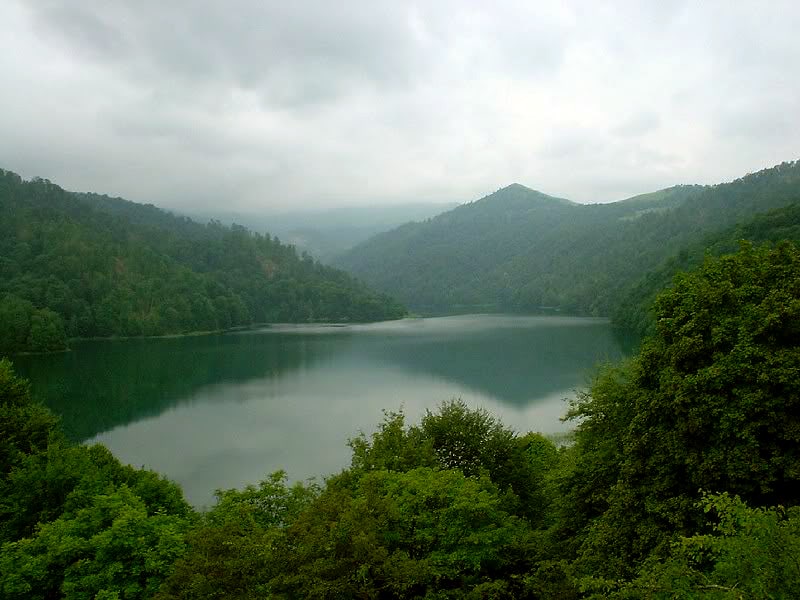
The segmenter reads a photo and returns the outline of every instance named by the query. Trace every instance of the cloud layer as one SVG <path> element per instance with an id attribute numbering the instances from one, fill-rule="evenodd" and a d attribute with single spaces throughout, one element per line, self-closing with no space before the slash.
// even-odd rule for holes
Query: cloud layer
<path id="1" fill-rule="evenodd" d="M 420 2 L 302 2 L 238 1 L 7 0 L 0 9 L 0 165 L 28 176 L 41 175 L 72 189 L 102 191 L 174 208 L 216 208 L 263 211 L 387 202 L 471 200 L 514 181 L 581 202 L 609 201 L 678 183 L 714 183 L 800 156 L 800 81 L 795 72 L 800 60 L 800 6 L 795 2 L 550 3 Z"/>

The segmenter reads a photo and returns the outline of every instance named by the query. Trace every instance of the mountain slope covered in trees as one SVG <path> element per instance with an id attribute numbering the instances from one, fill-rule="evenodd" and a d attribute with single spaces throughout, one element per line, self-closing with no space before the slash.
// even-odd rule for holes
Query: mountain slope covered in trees
<path id="1" fill-rule="evenodd" d="M 655 327 L 653 304 L 657 295 L 670 286 L 676 274 L 699 267 L 707 257 L 716 256 L 735 252 L 742 241 L 757 243 L 775 243 L 785 240 L 800 242 L 800 202 L 778 209 L 757 215 L 749 220 L 722 231 L 707 236 L 701 241 L 685 247 L 662 263 L 659 267 L 647 273 L 626 291 L 611 313 L 613 324 L 620 330 L 642 336 L 652 333 Z"/>
<path id="2" fill-rule="evenodd" d="M 609 204 L 581 205 L 548 196 L 516 184 L 502 189 L 478 201 L 464 205 L 422 223 L 413 223 L 377 236 L 348 252 L 337 264 L 381 290 L 391 294 L 418 310 L 504 310 L 527 311 L 551 308 L 582 314 L 608 315 L 627 289 L 645 273 L 659 266 L 667 258 L 708 235 L 762 212 L 800 202 L 800 161 L 776 166 L 728 183 L 712 186 L 679 186 Z"/>
<path id="3" fill-rule="evenodd" d="M 239 226 L 226 227 L 216 222 L 204 226 L 154 207 L 94 194 L 73 194 L 45 180 L 24 181 L 14 173 L 0 170 L 0 352 L 57 350 L 64 347 L 66 337 L 95 337 L 156 335 L 220 329 L 263 322 L 334 321 L 367 321 L 401 317 L 405 309 L 387 297 L 373 292 L 344 272 L 323 265 L 266 235 L 255 234 Z"/>

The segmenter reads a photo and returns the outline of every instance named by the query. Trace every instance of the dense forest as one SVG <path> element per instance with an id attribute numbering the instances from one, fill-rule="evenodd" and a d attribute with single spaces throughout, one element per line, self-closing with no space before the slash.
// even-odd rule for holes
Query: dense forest
<path id="1" fill-rule="evenodd" d="M 668 259 L 657 268 L 647 273 L 626 291 L 612 311 L 612 320 L 617 328 L 640 337 L 652 333 L 655 327 L 655 322 L 652 306 L 657 295 L 670 284 L 677 273 L 698 267 L 708 255 L 717 256 L 735 251 L 743 239 L 757 243 L 789 240 L 796 243 L 800 242 L 800 203 L 757 215 L 751 219 L 723 231 L 706 236 L 703 240 L 683 248 L 676 254 Z"/>
<path id="2" fill-rule="evenodd" d="M 531 311 L 556 309 L 570 313 L 608 316 L 638 280 L 672 256 L 704 239 L 707 235 L 733 226 L 757 214 L 800 202 L 800 161 L 782 164 L 731 182 L 714 186 L 680 186 L 610 204 L 581 205 L 554 198 L 516 184 L 423 222 L 408 224 L 375 237 L 351 250 L 336 263 L 381 291 L 387 292 L 418 311 Z"/>
<path id="3" fill-rule="evenodd" d="M 71 193 L 46 180 L 25 181 L 12 172 L 0 170 L 0 353 L 62 350 L 70 337 L 146 336 L 215 330 L 266 322 L 345 321 L 369 321 L 396 318 L 405 314 L 404 308 L 383 294 L 376 294 L 347 274 L 321 264 L 269 235 L 255 234 L 240 226 L 224 226 L 217 222 L 202 225 L 151 206 L 99 195 Z"/>
<path id="4" fill-rule="evenodd" d="M 655 328 L 632 359 L 600 369 L 588 390 L 573 402 L 567 416 L 575 425 L 572 442 L 558 446 L 538 433 L 515 432 L 491 415 L 454 400 L 410 425 L 401 413 L 388 413 L 374 434 L 351 438 L 351 466 L 320 483 L 289 483 L 284 473 L 274 473 L 256 486 L 219 492 L 216 506 L 198 514 L 183 501 L 179 488 L 153 473 L 123 466 L 101 446 L 75 446 L 66 441 L 54 416 L 34 401 L 8 361 L 0 361 L 0 593 L 7 599 L 50 598 L 490 598 L 549 599 L 608 598 L 795 598 L 800 596 L 800 292 L 800 250 L 790 242 L 755 246 L 744 242 L 737 253 L 708 258 L 691 272 L 679 274 L 654 303 Z"/>

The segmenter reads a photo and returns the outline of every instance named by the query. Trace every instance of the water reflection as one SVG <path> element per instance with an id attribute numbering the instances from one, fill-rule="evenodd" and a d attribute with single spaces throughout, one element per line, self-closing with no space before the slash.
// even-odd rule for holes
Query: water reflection
<path id="1" fill-rule="evenodd" d="M 334 344 L 328 339 L 318 340 L 311 336 L 301 338 L 294 336 L 244 338 L 230 335 L 214 335 L 181 338 L 83 342 L 74 345 L 72 352 L 51 355 L 18 357 L 14 365 L 20 375 L 31 379 L 34 394 L 61 416 L 64 427 L 70 437 L 78 441 L 89 439 L 101 431 L 156 415 L 179 404 L 191 401 L 198 390 L 222 383 L 236 383 L 264 377 L 277 381 L 291 372 L 308 370 L 315 364 L 330 359 Z"/>
<path id="2" fill-rule="evenodd" d="M 484 406 L 517 430 L 562 431 L 566 426 L 558 420 L 565 409 L 563 399 L 585 384 L 588 370 L 599 360 L 614 360 L 623 353 L 604 320 L 544 317 L 510 317 L 490 315 L 437 318 L 345 327 L 287 326 L 246 333 L 178 339 L 84 343 L 69 354 L 28 358 L 17 365 L 20 373 L 32 378 L 35 392 L 63 417 L 66 428 L 77 439 L 103 442 L 125 461 L 158 469 L 182 484 L 189 498 L 198 505 L 210 502 L 212 490 L 256 481 L 280 467 L 298 479 L 334 472 L 346 465 L 349 455 L 345 440 L 360 430 L 371 431 L 381 418 L 382 410 L 403 407 L 411 421 L 447 398 L 460 397 L 472 405 Z"/>

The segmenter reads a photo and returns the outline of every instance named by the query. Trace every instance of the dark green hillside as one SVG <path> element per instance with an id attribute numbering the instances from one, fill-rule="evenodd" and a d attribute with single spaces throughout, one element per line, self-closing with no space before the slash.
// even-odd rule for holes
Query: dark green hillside
<path id="1" fill-rule="evenodd" d="M 24 181 L 15 173 L 0 171 L 0 352 L 57 350 L 64 347 L 66 337 L 96 337 L 156 335 L 223 329 L 257 322 L 330 320 L 365 321 L 400 317 L 405 310 L 385 296 L 372 292 L 343 272 L 322 265 L 267 235 L 259 235 L 237 226 L 201 225 L 153 207 L 99 195 L 70 193 L 45 180 Z"/>
<path id="2" fill-rule="evenodd" d="M 644 214 L 651 212 L 661 212 L 681 205 L 689 197 L 694 193 L 700 193 L 704 188 L 704 186 L 696 185 L 685 185 L 681 186 L 675 186 L 654 192 L 638 195 L 607 206 L 621 208 L 625 210 L 633 209 L 635 212 L 627 218 L 634 219 Z"/>
<path id="3" fill-rule="evenodd" d="M 640 336 L 652 333 L 655 323 L 652 311 L 652 305 L 657 295 L 669 286 L 675 275 L 679 272 L 696 268 L 702 264 L 707 255 L 715 256 L 735 252 L 742 239 L 756 243 L 774 243 L 784 240 L 800 242 L 800 204 L 793 204 L 783 208 L 757 215 L 747 222 L 708 236 L 701 241 L 685 248 L 665 261 L 659 268 L 646 274 L 632 286 L 622 298 L 612 313 L 614 324 L 621 330 L 634 333 Z"/>
<path id="4" fill-rule="evenodd" d="M 493 289 L 496 282 L 487 280 L 496 265 L 512 260 L 529 241 L 532 222 L 543 232 L 559 226 L 579 209 L 577 205 L 514 184 L 480 200 L 456 208 L 424 222 L 407 224 L 389 232 L 381 234 L 358 246 L 340 260 L 339 265 L 355 272 L 381 289 L 395 289 L 401 297 L 411 299 L 414 306 L 438 308 L 462 305 L 497 304 L 497 298 L 483 288 Z M 484 283 L 470 281 L 484 278 Z"/>
<path id="5" fill-rule="evenodd" d="M 628 288 L 645 273 L 658 267 L 665 259 L 715 231 L 723 230 L 758 213 L 788 205 L 800 198 L 800 162 L 778 165 L 726 184 L 711 186 L 679 186 L 610 204 L 580 205 L 547 196 L 519 185 L 509 186 L 473 203 L 455 209 L 423 223 L 413 223 L 375 237 L 352 250 L 338 264 L 382 291 L 392 294 L 415 308 L 446 310 L 470 309 L 532 311 L 550 307 L 574 313 L 608 315 Z"/>

